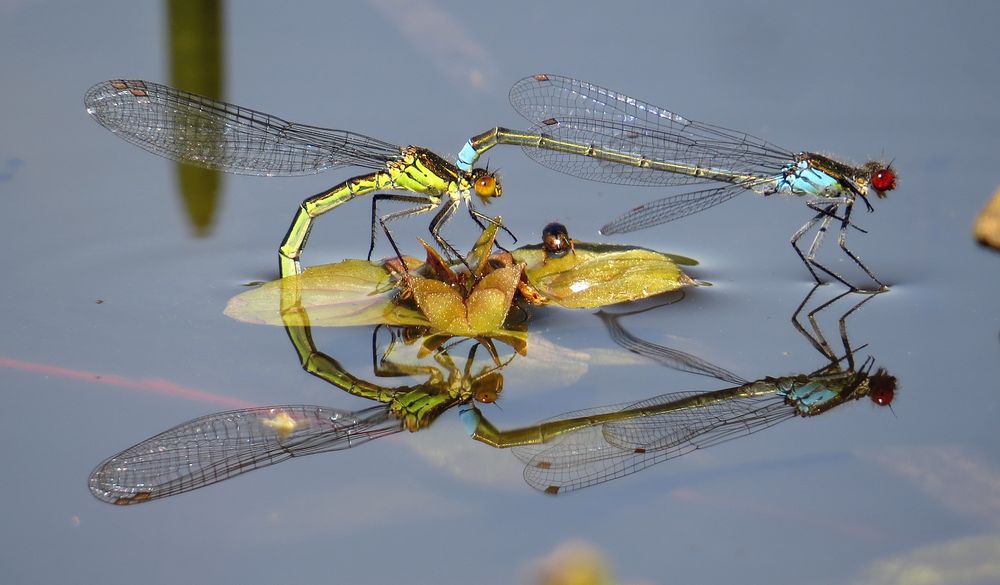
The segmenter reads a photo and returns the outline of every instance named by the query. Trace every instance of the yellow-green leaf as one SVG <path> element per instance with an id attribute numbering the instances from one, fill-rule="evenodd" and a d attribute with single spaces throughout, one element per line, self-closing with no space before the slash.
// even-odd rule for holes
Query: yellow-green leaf
<path id="1" fill-rule="evenodd" d="M 412 277 L 411 287 L 416 303 L 434 329 L 450 334 L 463 336 L 472 334 L 466 316 L 466 309 L 465 300 L 456 288 L 440 281 L 419 277 Z"/>
<path id="2" fill-rule="evenodd" d="M 473 288 L 467 298 L 462 295 L 459 288 L 439 281 L 416 276 L 411 278 L 411 287 L 415 301 L 433 328 L 450 335 L 474 337 L 487 334 L 503 328 L 523 268 L 519 265 L 496 270 L 480 280 Z"/>
<path id="3" fill-rule="evenodd" d="M 512 303 L 514 294 L 523 269 L 522 265 L 518 265 L 495 270 L 480 280 L 471 292 L 467 301 L 468 321 L 472 330 L 483 333 L 501 329 L 506 319 Z"/>
<path id="4" fill-rule="evenodd" d="M 530 284 L 550 301 L 568 308 L 595 308 L 618 303 L 637 300 L 689 286 L 696 283 L 679 269 L 677 262 L 689 265 L 698 264 L 694 260 L 637 247 L 610 245 L 598 245 L 575 242 L 574 250 L 559 258 L 548 257 L 540 246 L 527 246 L 512 252 L 514 260 L 526 263 L 525 273 Z"/>
<path id="5" fill-rule="evenodd" d="M 226 316 L 246 322 L 282 326 L 352 326 L 381 324 L 426 326 L 428 322 L 420 312 L 397 303 L 392 275 L 380 264 L 359 260 L 345 260 L 340 263 L 310 267 L 300 274 L 269 282 L 257 288 L 238 295 L 230 300 L 225 310 Z"/>

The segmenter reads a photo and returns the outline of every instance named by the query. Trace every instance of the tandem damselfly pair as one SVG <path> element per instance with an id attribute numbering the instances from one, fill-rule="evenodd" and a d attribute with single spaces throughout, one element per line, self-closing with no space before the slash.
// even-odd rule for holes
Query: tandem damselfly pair
<path id="1" fill-rule="evenodd" d="M 85 96 L 86 109 L 105 127 L 130 142 L 166 158 L 233 173 L 259 175 L 301 175 L 348 166 L 367 168 L 376 172 L 347 180 L 302 202 L 278 251 L 282 276 L 300 272 L 299 259 L 315 218 L 358 196 L 387 190 L 407 193 L 377 193 L 373 197 L 370 256 L 379 224 L 399 255 L 386 223 L 399 218 L 437 210 L 429 229 L 446 254 L 462 258 L 439 232 L 464 200 L 477 224 L 496 221 L 475 210 L 470 197 L 474 194 L 486 202 L 502 193 L 496 174 L 473 166 L 481 154 L 498 144 L 520 144 L 530 156 L 549 167 L 587 179 L 630 185 L 666 186 L 722 182 L 722 186 L 676 195 L 641 205 L 601 228 L 605 234 L 638 230 L 705 210 L 747 191 L 805 197 L 816 215 L 793 235 L 790 242 L 817 282 L 816 268 L 855 290 L 861 290 L 816 260 L 816 254 L 832 221 L 840 221 L 839 247 L 883 290 L 887 286 L 845 245 L 854 203 L 860 197 L 870 212 L 869 189 L 881 198 L 896 186 L 896 175 L 890 164 L 875 160 L 856 167 L 817 153 L 788 151 L 745 133 L 688 119 L 665 109 L 590 83 L 544 73 L 523 79 L 510 92 L 512 105 L 537 128 L 528 133 L 496 127 L 471 139 L 462 150 L 455 166 L 421 146 L 401 147 L 357 133 L 293 123 L 271 115 L 146 81 L 111 80 L 92 87 Z M 375 209 L 382 199 L 413 204 L 410 208 L 380 216 Z M 815 238 L 805 252 L 797 245 L 801 237 L 819 223 Z"/>
<path id="2" fill-rule="evenodd" d="M 417 376 L 425 380 L 416 384 L 393 386 L 357 377 L 315 346 L 309 325 L 285 327 L 304 370 L 347 392 L 382 404 L 358 411 L 303 405 L 268 406 L 210 414 L 169 429 L 105 460 L 93 472 L 88 483 L 93 494 L 102 501 L 122 505 L 140 503 L 197 489 L 298 456 L 352 448 L 381 437 L 428 426 L 448 410 L 457 407 L 473 438 L 492 447 L 509 448 L 525 464 L 524 477 L 529 485 L 548 494 L 565 493 L 627 476 L 656 464 L 704 448 L 749 435 L 792 418 L 817 416 L 845 404 L 865 398 L 882 407 L 892 404 L 897 382 L 885 369 L 873 369 L 873 357 L 857 365 L 846 332 L 845 318 L 874 296 L 866 297 L 839 319 L 845 354 L 838 356 L 824 338 L 813 316 L 848 293 L 844 293 L 808 314 L 815 333 L 810 333 L 797 319 L 810 297 L 806 298 L 791 319 L 794 325 L 827 360 L 827 365 L 810 373 L 749 380 L 690 354 L 644 340 L 628 332 L 619 320 L 627 314 L 599 313 L 612 339 L 624 349 L 669 368 L 718 379 L 731 387 L 707 392 L 673 392 L 638 401 L 569 412 L 534 425 L 500 431 L 484 417 L 474 403 L 494 403 L 503 389 L 502 369 L 510 360 L 474 368 L 476 344 L 471 347 L 464 367 L 457 367 L 449 354 L 456 345 L 434 353 L 432 364 L 395 363 L 390 357 L 397 340 L 420 341 L 402 330 L 392 333 L 392 340 L 380 359 L 375 359 L 377 328 L 373 334 L 373 368 L 377 376 Z"/>

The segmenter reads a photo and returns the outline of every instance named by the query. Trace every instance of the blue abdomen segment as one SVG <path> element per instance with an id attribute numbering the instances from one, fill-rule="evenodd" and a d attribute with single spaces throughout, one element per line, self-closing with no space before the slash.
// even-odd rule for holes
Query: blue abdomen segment
<path id="1" fill-rule="evenodd" d="M 472 170 L 474 164 L 478 159 L 479 155 L 473 146 L 471 140 L 469 140 L 460 152 L 456 162 L 456 166 L 463 171 L 467 172 Z"/>
<path id="2" fill-rule="evenodd" d="M 479 411 L 474 407 L 468 406 L 460 408 L 460 419 L 470 436 L 475 434 L 482 419 Z"/>
<path id="3" fill-rule="evenodd" d="M 826 404 L 837 399 L 839 394 L 827 385 L 815 382 L 811 382 L 798 386 L 793 386 L 781 389 L 778 393 L 785 397 L 796 409 L 800 415 L 807 416 L 818 409 L 823 410 L 822 407 Z"/>
<path id="4" fill-rule="evenodd" d="M 782 174 L 775 177 L 776 189 L 777 193 L 800 195 L 810 195 L 830 197 L 841 190 L 840 182 L 830 175 L 809 165 L 808 161 L 801 161 L 786 166 Z"/>

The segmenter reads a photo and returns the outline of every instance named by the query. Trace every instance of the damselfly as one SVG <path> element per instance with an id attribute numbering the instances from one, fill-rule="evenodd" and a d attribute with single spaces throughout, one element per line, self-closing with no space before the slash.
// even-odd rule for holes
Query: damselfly
<path id="1" fill-rule="evenodd" d="M 643 340 L 626 331 L 619 322 L 620 316 L 599 312 L 613 340 L 624 348 L 670 368 L 715 378 L 736 386 L 709 392 L 684 392 L 665 394 L 643 400 L 570 412 L 522 429 L 499 431 L 483 418 L 473 404 L 463 406 L 463 418 L 474 438 L 497 448 L 511 448 L 515 456 L 525 464 L 524 477 L 531 486 L 550 494 L 564 493 L 626 476 L 672 458 L 758 432 L 790 418 L 818 416 L 842 404 L 868 397 L 875 405 L 890 406 L 896 389 L 896 379 L 881 368 L 872 373 L 874 359 L 870 357 L 857 367 L 846 334 L 845 319 L 870 296 L 843 315 L 840 321 L 845 354 L 838 359 L 815 324 L 814 314 L 841 298 L 837 297 L 809 314 L 816 336 L 805 330 L 796 318 L 809 299 L 808 295 L 793 315 L 793 325 L 830 361 L 826 366 L 807 374 L 763 378 L 753 382 L 687 353 Z"/>
<path id="2" fill-rule="evenodd" d="M 273 176 L 303 175 L 349 166 L 373 169 L 373 173 L 351 178 L 302 202 L 279 249 L 279 266 L 282 277 L 300 271 L 299 259 L 315 218 L 352 199 L 378 191 L 405 191 L 413 194 L 375 194 L 372 205 L 371 243 L 369 258 L 374 248 L 378 222 L 395 248 L 386 223 L 399 218 L 429 212 L 440 206 L 429 227 L 438 245 L 455 259 L 463 258 L 441 235 L 440 230 L 464 200 L 473 219 L 482 227 L 493 220 L 477 211 L 470 200 L 473 193 L 485 202 L 501 195 L 501 186 L 496 174 L 476 167 L 463 171 L 427 149 L 416 146 L 401 147 L 357 133 L 292 123 L 274 116 L 147 81 L 113 80 L 94 85 L 84 96 L 87 110 L 99 123 L 127 141 L 162 157 L 230 173 Z M 413 207 L 378 217 L 375 205 L 382 199 L 410 203 Z"/>
<path id="3" fill-rule="evenodd" d="M 632 231 L 668 222 L 712 207 L 745 192 L 805 197 L 815 216 L 794 233 L 790 242 L 818 284 L 816 268 L 855 290 L 861 290 L 816 260 L 816 254 L 832 221 L 840 221 L 839 246 L 882 290 L 887 286 L 845 245 L 853 206 L 859 197 L 871 213 L 868 191 L 883 199 L 896 185 L 896 174 L 890 163 L 872 160 L 857 167 L 814 152 L 791 152 L 748 134 L 689 119 L 665 109 L 590 83 L 556 75 L 540 74 L 520 80 L 511 89 L 510 100 L 515 109 L 535 126 L 534 131 L 519 131 L 497 127 L 471 138 L 459 155 L 457 166 L 468 171 L 483 153 L 498 144 L 519 144 L 532 159 L 556 170 L 595 181 L 642 186 L 671 186 L 701 183 L 723 183 L 701 190 L 679 194 L 641 205 L 605 225 L 600 232 L 610 234 Z M 798 245 L 800 238 L 818 223 L 820 227 L 805 253 Z"/>

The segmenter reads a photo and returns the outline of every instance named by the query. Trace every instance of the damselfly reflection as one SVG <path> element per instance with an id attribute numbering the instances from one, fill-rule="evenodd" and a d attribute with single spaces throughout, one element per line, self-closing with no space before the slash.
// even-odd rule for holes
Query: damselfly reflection
<path id="1" fill-rule="evenodd" d="M 837 357 L 816 323 L 815 316 L 843 296 L 837 297 L 807 314 L 813 331 L 809 332 L 798 319 L 812 294 L 812 290 L 792 316 L 792 323 L 830 363 L 810 373 L 748 381 L 735 374 L 684 352 L 647 342 L 630 334 L 619 322 L 619 316 L 599 313 L 611 336 L 621 347 L 672 368 L 719 379 L 737 386 L 715 391 L 670 393 L 639 401 L 570 412 L 533 426 L 511 431 L 499 431 L 483 418 L 472 404 L 462 409 L 475 439 L 499 448 L 510 448 L 525 465 L 524 478 L 531 486 L 550 494 L 564 493 L 623 477 L 681 455 L 751 434 L 791 418 L 817 416 L 845 403 L 865 398 L 880 406 L 891 405 L 897 380 L 881 367 L 873 372 L 874 358 L 869 357 L 857 366 L 846 332 L 846 318 L 872 297 L 865 297 L 839 319 L 844 355 Z"/>
<path id="2" fill-rule="evenodd" d="M 816 416 L 842 404 L 866 397 L 880 405 L 891 404 L 897 381 L 882 369 L 875 370 L 872 357 L 857 365 L 846 332 L 845 319 L 871 297 L 867 297 L 840 318 L 844 356 L 835 355 L 813 317 L 837 299 L 809 313 L 810 332 L 798 319 L 808 297 L 792 316 L 792 323 L 830 363 L 808 374 L 765 378 L 751 382 L 692 355 L 645 341 L 629 333 L 619 322 L 620 316 L 600 314 L 613 340 L 627 350 L 671 368 L 720 379 L 735 386 L 711 392 L 687 392 L 667 394 L 632 403 L 606 406 L 568 413 L 528 427 L 502 431 L 485 419 L 474 403 L 494 403 L 503 391 L 502 369 L 517 357 L 517 351 L 506 357 L 486 339 L 452 341 L 423 328 L 376 328 L 372 337 L 373 368 L 377 377 L 419 376 L 420 382 L 393 386 L 355 376 L 332 357 L 316 349 L 311 329 L 298 312 L 297 325 L 285 327 L 303 369 L 351 394 L 380 403 L 358 412 L 319 406 L 292 405 L 251 408 L 208 415 L 170 429 L 106 460 L 90 476 L 90 491 L 102 501 L 123 505 L 144 502 L 189 491 L 297 456 L 351 448 L 382 436 L 425 428 L 456 405 L 473 438 L 496 448 L 510 448 L 525 464 L 524 478 L 531 486 L 548 493 L 562 493 L 622 477 L 667 459 L 755 432 L 789 418 Z M 422 362 L 396 360 L 397 351 L 408 346 L 430 356 Z M 469 347 L 464 365 L 454 358 L 461 347 Z M 476 360 L 477 351 L 485 347 L 490 360 Z M 388 331 L 388 344 L 379 343 L 380 331 Z"/>
<path id="3" fill-rule="evenodd" d="M 500 370 L 510 359 L 473 369 L 481 342 L 472 343 L 463 369 L 458 366 L 446 347 L 433 352 L 433 362 L 416 365 L 397 362 L 392 357 L 398 342 L 414 343 L 404 328 L 386 328 L 391 338 L 381 358 L 376 358 L 379 328 L 373 331 L 373 358 L 376 377 L 421 376 L 425 382 L 395 386 L 381 384 L 350 374 L 338 361 L 316 349 L 308 327 L 288 327 L 288 333 L 305 370 L 353 395 L 379 402 L 377 406 L 357 411 L 310 405 L 279 405 L 216 413 L 191 420 L 148 439 L 107 459 L 92 472 L 89 482 L 90 491 L 101 501 L 121 505 L 139 503 L 194 490 L 259 468 L 266 467 L 297 456 L 348 449 L 382 436 L 425 428 L 450 407 L 475 400 L 485 404 L 496 401 L 504 383 Z"/>

